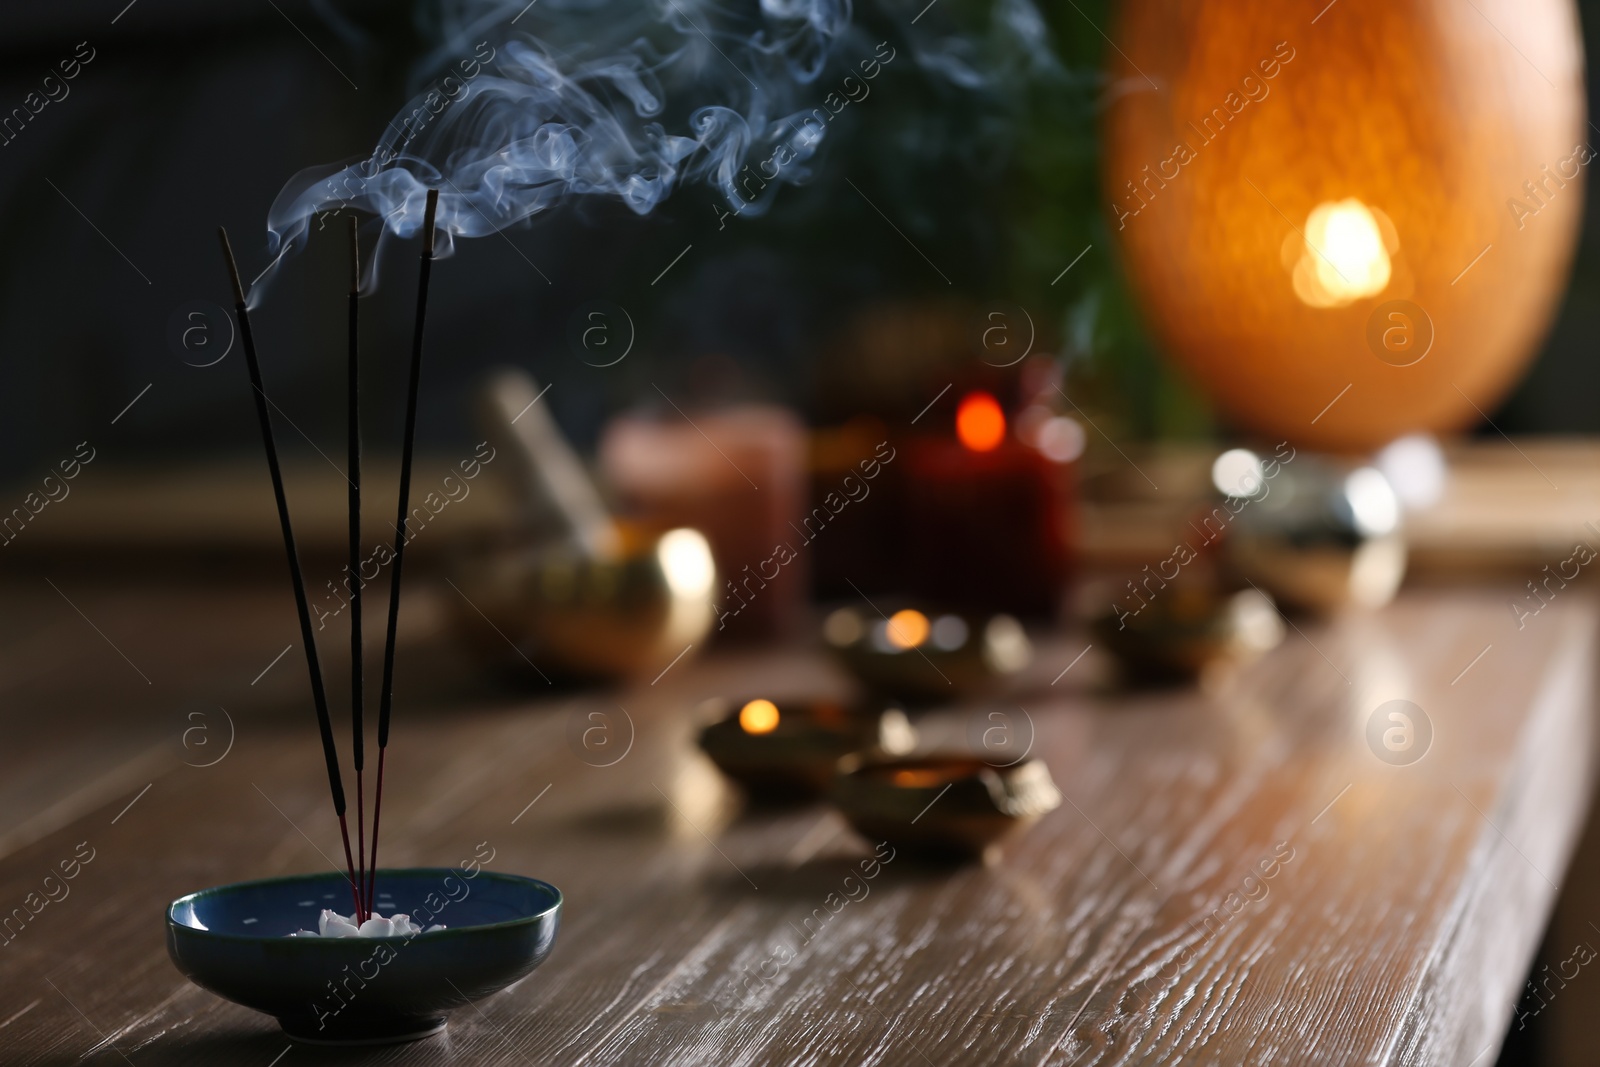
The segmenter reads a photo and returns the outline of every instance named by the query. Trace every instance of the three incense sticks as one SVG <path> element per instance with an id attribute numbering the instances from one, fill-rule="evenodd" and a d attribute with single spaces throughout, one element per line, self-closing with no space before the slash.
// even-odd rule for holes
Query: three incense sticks
<path id="1" fill-rule="evenodd" d="M 373 916 L 386 751 L 391 721 L 396 640 L 427 303 L 434 248 L 438 190 L 428 190 L 426 201 L 418 291 L 404 425 L 398 505 L 377 730 L 378 754 L 370 854 L 366 850 L 364 797 L 365 735 L 363 722 L 364 684 L 360 573 L 361 473 L 358 348 L 359 251 L 354 218 L 350 222 L 351 286 L 348 301 L 348 350 L 347 389 L 349 556 L 351 599 L 351 725 L 357 797 L 357 843 L 352 854 L 346 811 L 347 805 L 323 677 L 312 626 L 301 563 L 291 523 L 269 410 L 250 324 L 247 299 L 225 230 L 218 232 L 235 295 L 235 310 L 287 555 L 314 704 L 335 812 L 339 819 L 357 925 Z"/>

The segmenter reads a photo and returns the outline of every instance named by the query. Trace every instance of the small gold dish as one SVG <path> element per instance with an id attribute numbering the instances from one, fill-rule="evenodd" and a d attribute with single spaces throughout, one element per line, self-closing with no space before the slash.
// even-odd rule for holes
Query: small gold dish
<path id="1" fill-rule="evenodd" d="M 905 607 L 884 618 L 847 607 L 832 612 L 825 621 L 822 633 L 827 644 L 854 675 L 877 692 L 908 700 L 938 700 L 979 692 L 1029 665 L 1033 649 L 1019 621 L 1004 613 L 980 619 L 949 613 L 929 613 Z"/>
<path id="2" fill-rule="evenodd" d="M 830 701 L 776 701 L 760 698 L 740 702 L 713 700 L 702 706 L 702 716 L 717 718 L 700 732 L 699 746 L 722 772 L 759 800 L 809 799 L 822 795 L 835 777 L 840 759 L 863 752 L 887 757 L 908 752 L 916 746 L 917 734 L 902 711 L 894 707 L 871 713 Z"/>
<path id="3" fill-rule="evenodd" d="M 994 766 L 968 756 L 935 754 L 901 759 L 863 759 L 847 761 L 830 789 L 830 797 L 858 833 L 872 842 L 887 841 L 891 846 L 928 859 L 962 861 L 982 857 L 1004 837 L 1019 830 L 1060 805 L 1062 798 L 1044 762 L 1028 758 L 1009 766 Z"/>

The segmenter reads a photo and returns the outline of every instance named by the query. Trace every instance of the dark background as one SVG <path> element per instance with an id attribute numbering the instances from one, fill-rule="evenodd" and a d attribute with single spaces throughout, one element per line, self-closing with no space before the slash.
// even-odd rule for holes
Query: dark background
<path id="1" fill-rule="evenodd" d="M 428 8 L 415 15 L 365 0 L 270 0 L 222 6 L 175 0 L 97 1 L 0 12 L 0 113 L 8 113 L 83 41 L 95 50 L 63 101 L 48 104 L 0 154 L 0 224 L 12 253 L 0 266 L 0 478 L 29 480 L 87 436 L 113 461 L 209 458 L 258 448 L 238 353 L 209 368 L 174 343 L 197 300 L 230 306 L 214 227 L 227 225 L 247 280 L 267 265 L 265 212 L 284 183 L 299 169 L 365 155 L 414 90 L 413 63 L 428 47 Z M 647 219 L 610 202 L 572 202 L 519 230 L 459 243 L 457 257 L 435 271 L 420 446 L 452 449 L 470 435 L 464 394 L 477 373 L 498 362 L 520 363 L 554 385 L 548 401 L 580 445 L 591 445 L 605 415 L 637 403 L 659 403 L 655 382 L 686 406 L 736 399 L 776 399 L 814 410 L 816 353 L 867 300 L 942 290 L 976 298 L 1007 290 L 1006 206 L 1024 202 L 1014 179 L 1026 103 L 994 93 L 956 98 L 902 60 L 869 102 L 845 113 L 817 162 L 818 181 L 783 191 L 769 216 L 722 221 L 711 189 L 688 185 Z M 332 225 L 282 268 L 254 319 L 270 394 L 296 426 L 332 453 L 341 442 L 345 233 Z M 381 284 L 363 305 L 369 447 L 392 447 L 398 436 L 415 275 L 415 248 L 396 243 L 384 260 Z M 1090 129 L 1100 37 L 1070 8 L 1080 26 L 1060 42 L 1078 71 L 1035 116 L 1055 125 L 1054 151 L 1071 156 L 1065 168 L 1070 231 L 1104 227 L 1092 205 Z M 626 309 L 639 332 L 632 356 L 614 368 L 589 367 L 573 352 L 568 326 L 597 298 Z M 945 271 L 936 273 L 870 206 L 881 205 Z M 148 383 L 153 387 L 113 428 L 110 422 Z M 286 451 L 308 448 L 296 434 L 283 431 Z M 651 284 L 688 244 L 695 246 L 657 284 Z"/>
<path id="2" fill-rule="evenodd" d="M 722 221 L 712 189 L 688 185 L 646 219 L 607 202 L 571 203 L 503 236 L 461 242 L 456 259 L 436 271 L 421 448 L 455 448 L 471 438 L 465 392 L 485 366 L 518 362 L 553 384 L 549 405 L 580 446 L 590 446 L 608 413 L 661 403 L 653 383 L 690 407 L 747 397 L 791 403 L 822 422 L 839 416 L 829 394 L 839 374 L 818 373 L 860 309 L 882 299 L 1019 299 L 1070 354 L 1088 306 L 1095 323 L 1078 349 L 1103 368 L 1126 435 L 1201 434 L 1211 428 L 1188 389 L 1159 367 L 1125 300 L 1094 180 L 1093 115 L 1107 3 L 1042 3 L 1066 74 L 1041 93 L 954 94 L 902 65 L 828 135 L 809 186 L 782 189 L 768 217 Z M 0 154 L 0 353 L 0 479 L 27 481 L 87 437 L 114 462 L 204 458 L 252 450 L 255 434 L 238 354 L 206 368 L 174 341 L 195 301 L 228 304 L 213 226 L 227 224 L 248 278 L 266 266 L 266 208 L 296 170 L 366 154 L 414 89 L 413 65 L 429 46 L 436 13 L 359 0 L 264 0 L 225 6 L 179 0 L 78 0 L 0 9 L 0 113 L 15 106 L 84 41 L 95 52 L 62 101 L 50 102 Z M 286 263 L 255 318 L 270 392 L 287 418 L 329 452 L 341 441 L 342 231 L 331 228 Z M 1493 419 L 1506 432 L 1600 431 L 1591 359 L 1600 235 L 1590 217 L 1561 314 L 1530 373 Z M 413 295 L 414 248 L 394 243 L 364 311 L 369 446 L 395 443 Z M 597 298 L 627 310 L 638 336 L 629 359 L 608 369 L 585 365 L 570 340 L 572 322 Z M 1090 241 L 1097 247 L 1058 289 L 1039 282 Z M 988 5 L 948 0 L 952 24 Z M 151 389 L 114 427 L 109 424 L 148 383 Z M 308 450 L 298 435 L 286 434 L 285 450 Z M 652 286 L 686 244 L 694 247 Z"/>
<path id="3" fill-rule="evenodd" d="M 948 290 L 967 300 L 1020 299 L 1133 392 L 1123 422 L 1141 432 L 1205 432 L 1181 386 L 1161 376 L 1120 291 L 1095 183 L 1091 135 L 1107 6 L 1103 0 L 1042 0 L 1068 74 L 1040 97 L 956 98 L 899 67 L 823 148 L 813 185 L 781 191 L 771 216 L 721 225 L 711 191 L 687 187 L 647 220 L 605 203 L 576 204 L 505 235 L 466 242 L 436 272 L 420 434 L 423 449 L 449 449 L 473 440 L 464 400 L 474 376 L 493 363 L 520 363 L 554 385 L 548 402 L 577 443 L 591 446 L 606 415 L 657 403 L 656 382 L 691 406 L 738 398 L 783 400 L 820 419 L 837 414 L 818 368 L 858 308 L 886 299 L 922 298 Z M 0 6 L 0 114 L 7 114 L 83 41 L 95 51 L 63 100 L 49 104 L 0 155 L 0 480 L 33 482 L 86 438 L 112 464 L 259 454 L 251 403 L 238 354 L 205 368 L 172 339 L 195 302 L 229 302 L 213 228 L 226 224 L 249 277 L 265 266 L 265 213 L 285 181 L 301 168 L 366 154 L 411 93 L 414 61 L 428 49 L 428 11 L 368 0 L 135 0 L 63 0 Z M 288 418 L 332 455 L 342 447 L 343 235 L 331 228 L 285 267 L 256 318 L 270 391 Z M 1586 218 L 1571 285 L 1545 347 L 1522 384 L 1492 417 L 1508 433 L 1600 432 L 1594 333 L 1600 322 L 1600 222 Z M 365 302 L 368 433 L 375 449 L 397 441 L 414 280 L 414 248 L 391 248 L 381 286 Z M 568 340 L 575 314 L 601 298 L 628 310 L 639 330 L 632 356 L 613 368 L 586 366 Z M 860 185 L 940 268 L 932 270 L 844 180 Z M 1058 290 L 1040 283 L 1091 240 L 1097 249 Z M 1538 1036 L 1516 1032 L 1502 1062 L 1533 1062 Z M 1596 53 L 1600 3 L 1582 3 L 1587 52 Z M 1089 305 L 1102 317 L 1083 342 L 1070 326 Z M 281 434 L 286 452 L 310 451 L 298 434 Z M 694 247 L 653 285 L 686 244 Z"/>
<path id="4" fill-rule="evenodd" d="M 1061 338 L 1088 302 L 1099 317 L 1084 348 L 1129 392 L 1121 425 L 1136 434 L 1205 432 L 1180 384 L 1161 376 L 1121 293 L 1094 182 L 1092 131 L 1106 3 L 1042 2 L 1067 73 L 1046 93 L 958 97 L 900 65 L 824 144 L 811 185 L 783 189 L 768 217 L 719 223 L 717 198 L 705 187 L 684 187 L 648 219 L 601 201 L 569 205 L 508 234 L 461 242 L 456 258 L 436 271 L 420 433 L 423 448 L 453 448 L 471 436 L 464 395 L 477 372 L 499 362 L 519 362 L 553 384 L 550 406 L 581 447 L 591 445 L 605 416 L 628 406 L 660 404 L 655 383 L 689 406 L 740 398 L 786 400 L 819 420 L 834 416 L 820 366 L 857 309 L 887 298 L 1020 299 Z M 300 168 L 365 155 L 412 92 L 413 63 L 428 49 L 432 11 L 359 0 L 264 0 L 225 5 L 179 0 L 79 0 L 0 9 L 0 114 L 20 103 L 82 41 L 96 52 L 62 101 L 50 103 L 0 155 L 0 353 L 0 479 L 28 481 L 87 437 L 113 461 L 209 458 L 257 447 L 238 354 L 212 367 L 191 367 L 172 339 L 194 301 L 228 304 L 213 227 L 227 224 L 248 276 L 266 267 L 264 215 L 283 183 Z M 330 452 L 340 444 L 343 233 L 331 228 L 285 265 L 256 318 L 270 392 L 293 423 Z M 1535 367 L 1494 419 L 1507 432 L 1600 431 L 1600 412 L 1590 400 L 1600 238 L 1589 218 L 1562 312 Z M 398 434 L 415 250 L 396 243 L 365 309 L 370 447 L 391 447 Z M 600 298 L 627 309 L 639 333 L 632 355 L 614 368 L 585 366 L 569 342 L 569 327 L 584 306 Z M 1097 248 L 1059 288 L 1039 282 L 1090 240 Z M 959 20 L 988 5 L 949 0 L 927 17 Z M 933 263 L 920 258 L 864 199 L 868 194 Z M 114 427 L 112 420 L 147 384 L 152 387 Z M 656 285 L 650 283 L 689 244 L 694 246 Z M 297 435 L 285 434 L 286 450 L 307 449 Z"/>

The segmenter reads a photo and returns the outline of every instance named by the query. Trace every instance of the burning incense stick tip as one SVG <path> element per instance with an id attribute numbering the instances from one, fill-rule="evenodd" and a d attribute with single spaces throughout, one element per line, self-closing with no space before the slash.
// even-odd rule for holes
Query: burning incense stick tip
<path id="1" fill-rule="evenodd" d="M 429 189 L 427 194 L 424 227 L 425 255 L 429 258 L 433 257 L 435 249 L 435 223 L 438 198 L 438 189 Z"/>
<path id="2" fill-rule="evenodd" d="M 358 224 L 355 217 L 351 216 L 349 220 L 349 228 L 351 259 L 351 294 L 359 294 L 360 282 L 360 270 Z"/>

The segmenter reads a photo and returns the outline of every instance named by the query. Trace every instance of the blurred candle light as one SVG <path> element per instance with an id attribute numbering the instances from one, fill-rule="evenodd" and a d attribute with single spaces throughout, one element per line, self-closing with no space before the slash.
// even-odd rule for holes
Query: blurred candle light
<path id="1" fill-rule="evenodd" d="M 911 649 L 920 645 L 927 639 L 930 629 L 929 621 L 924 614 L 913 609 L 904 609 L 897 612 L 888 619 L 886 630 L 886 636 L 890 644 L 901 650 Z"/>
<path id="2" fill-rule="evenodd" d="M 780 715 L 774 703 L 765 699 L 756 699 L 748 702 L 741 708 L 738 718 L 741 728 L 748 734 L 766 734 L 775 730 L 779 723 Z"/>
<path id="3" fill-rule="evenodd" d="M 959 404 L 956 419 L 956 427 L 958 438 L 965 447 L 975 452 L 989 452 L 998 447 L 1004 439 L 1006 430 L 1005 416 L 996 398 L 987 392 L 976 391 L 966 395 Z"/>
<path id="4" fill-rule="evenodd" d="M 893 785 L 904 788 L 929 788 L 942 785 L 960 776 L 958 772 L 928 768 L 909 768 L 894 770 L 891 777 Z"/>
<path id="5" fill-rule="evenodd" d="M 1375 213 L 1359 200 L 1351 198 L 1342 201 L 1318 204 L 1307 218 L 1301 252 L 1293 271 L 1294 290 L 1301 300 L 1313 307 L 1339 307 L 1383 292 L 1391 277 L 1390 249 Z"/>

